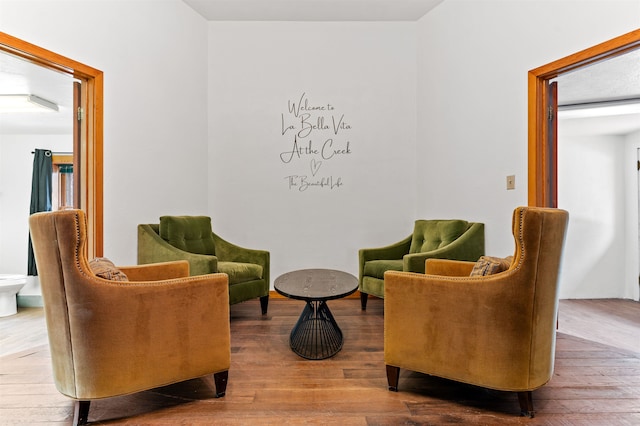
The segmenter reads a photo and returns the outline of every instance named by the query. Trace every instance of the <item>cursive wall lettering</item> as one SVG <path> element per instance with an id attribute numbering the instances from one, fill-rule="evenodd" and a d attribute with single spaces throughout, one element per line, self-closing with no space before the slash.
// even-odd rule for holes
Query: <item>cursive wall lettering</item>
<path id="1" fill-rule="evenodd" d="M 302 192 L 312 189 L 325 189 L 334 190 L 344 186 L 343 178 L 339 174 L 338 166 L 334 160 L 352 155 L 352 143 L 349 138 L 349 134 L 352 128 L 345 115 L 329 102 L 314 103 L 304 91 L 296 100 L 287 100 L 287 111 L 281 114 L 281 135 L 284 140 L 285 148 L 279 154 L 280 161 L 293 169 L 291 174 L 284 178 L 289 189 Z"/>

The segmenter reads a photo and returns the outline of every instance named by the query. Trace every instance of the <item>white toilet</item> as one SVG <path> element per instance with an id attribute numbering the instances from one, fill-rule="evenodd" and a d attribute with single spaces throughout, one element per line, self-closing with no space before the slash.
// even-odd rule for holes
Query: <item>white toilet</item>
<path id="1" fill-rule="evenodd" d="M 17 313 L 17 302 L 16 295 L 26 283 L 26 275 L 8 274 L 0 274 L 0 317 L 13 315 Z"/>

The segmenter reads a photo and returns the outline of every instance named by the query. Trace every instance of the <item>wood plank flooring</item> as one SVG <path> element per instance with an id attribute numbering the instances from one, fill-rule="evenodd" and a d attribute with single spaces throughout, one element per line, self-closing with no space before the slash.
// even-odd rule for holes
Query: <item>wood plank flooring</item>
<path id="1" fill-rule="evenodd" d="M 303 360 L 288 349 L 288 335 L 303 307 L 303 302 L 273 298 L 270 303 L 268 316 L 261 317 L 258 300 L 231 306 L 232 360 L 226 397 L 214 399 L 212 378 L 203 378 L 127 396 L 93 401 L 89 417 L 92 424 L 107 425 L 378 425 L 438 425 L 442 424 L 521 425 L 638 425 L 640 419 L 640 303 L 625 300 L 561 300 L 554 378 L 548 384 L 533 393 L 536 418 L 520 418 L 516 394 L 478 388 L 403 370 L 400 377 L 400 392 L 387 391 L 383 354 L 383 300 L 370 298 L 366 313 L 361 311 L 358 298 L 327 302 L 345 334 L 344 348 L 334 358 L 318 361 Z M 71 423 L 73 402 L 57 392 L 53 384 L 42 309 L 29 307 L 10 317 L 0 318 L 0 425 L 36 424 L 67 425 Z"/>

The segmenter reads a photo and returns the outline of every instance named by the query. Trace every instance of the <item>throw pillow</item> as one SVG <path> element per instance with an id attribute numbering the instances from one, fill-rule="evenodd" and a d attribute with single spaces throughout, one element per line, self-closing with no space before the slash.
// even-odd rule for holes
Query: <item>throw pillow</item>
<path id="1" fill-rule="evenodd" d="M 89 262 L 89 266 L 91 270 L 95 275 L 104 279 L 116 281 L 128 281 L 128 278 L 125 273 L 119 270 L 109 259 L 105 258 L 95 258 Z"/>
<path id="2" fill-rule="evenodd" d="M 469 276 L 484 276 L 498 273 L 506 271 L 510 266 L 513 260 L 513 256 L 503 258 L 487 256 L 481 256 L 475 264 Z"/>

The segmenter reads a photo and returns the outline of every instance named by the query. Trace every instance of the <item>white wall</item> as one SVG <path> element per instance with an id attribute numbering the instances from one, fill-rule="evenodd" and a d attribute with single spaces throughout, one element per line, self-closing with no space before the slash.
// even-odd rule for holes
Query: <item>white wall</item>
<path id="1" fill-rule="evenodd" d="M 558 191 L 559 206 L 572 212 L 567 236 L 561 292 L 562 298 L 625 298 L 639 300 L 638 276 L 640 266 L 639 251 L 639 223 L 638 208 L 639 196 L 637 163 L 640 146 L 640 131 L 631 134 L 607 135 L 607 117 L 574 119 L 564 119 L 561 115 L 558 125 L 559 140 L 558 145 L 559 164 Z"/>
<path id="2" fill-rule="evenodd" d="M 0 5 L 0 29 L 4 32 L 103 71 L 104 77 L 104 254 L 119 264 L 136 263 L 137 243 L 136 224 L 156 222 L 161 214 L 205 214 L 207 209 L 207 23 L 201 16 L 179 0 L 83 1 L 2 1 Z"/>
<path id="3" fill-rule="evenodd" d="M 210 214 L 222 235 L 233 241 L 272 250 L 274 275 L 285 269 L 309 266 L 331 266 L 353 271 L 357 247 L 387 243 L 409 233 L 414 218 L 456 217 L 486 222 L 487 253 L 503 256 L 513 251 L 510 223 L 513 207 L 527 203 L 527 71 L 640 27 L 640 1 L 552 1 L 446 0 L 417 23 L 379 24 L 340 23 L 210 24 L 179 0 L 0 1 L 0 27 L 2 31 L 105 71 L 105 254 L 118 263 L 136 262 L 136 224 L 154 221 L 162 214 Z M 340 161 L 323 163 L 320 170 L 342 175 L 345 184 L 339 190 L 293 193 L 280 184 L 294 167 L 277 162 L 286 139 L 281 134 L 280 116 L 289 101 L 306 91 L 313 102 L 334 102 L 353 122 L 353 153 Z M 505 190 L 505 176 L 516 174 L 516 190 Z"/>
<path id="4" fill-rule="evenodd" d="M 558 163 L 558 181 L 559 207 L 570 211 L 570 223 L 567 233 L 562 282 L 560 296 L 564 298 L 593 298 L 620 297 L 624 294 L 625 282 L 624 256 L 625 250 L 625 186 L 624 171 L 621 166 L 624 158 L 624 136 L 562 136 L 562 119 L 559 124 Z"/>
<path id="5" fill-rule="evenodd" d="M 320 267 L 336 268 L 357 274 L 359 247 L 387 245 L 412 233 L 416 190 L 415 138 L 416 120 L 416 43 L 415 23 L 303 23 L 299 22 L 251 23 L 210 23 L 209 32 L 209 207 L 216 230 L 224 237 L 238 244 L 270 250 L 272 278 L 293 269 Z M 309 182 L 327 182 L 330 186 L 303 186 L 304 178 Z M 294 104 L 322 109 L 293 111 Z M 322 148 L 331 146 L 343 153 L 335 155 Z M 291 156 L 296 142 L 303 152 Z M 345 126 L 339 130 L 335 125 L 342 119 Z"/>
<path id="6" fill-rule="evenodd" d="M 623 156 L 621 167 L 624 171 L 624 175 L 625 189 L 624 193 L 625 205 L 625 244 L 624 259 L 625 283 L 624 294 L 620 297 L 640 300 L 640 295 L 639 279 L 640 271 L 640 213 L 639 209 L 640 197 L 640 171 L 638 171 L 638 166 L 640 159 L 640 130 L 634 133 L 626 135 Z"/>
<path id="7" fill-rule="evenodd" d="M 425 172 L 419 183 L 417 211 L 419 216 L 457 216 L 486 222 L 487 253 L 495 255 L 513 254 L 513 239 L 510 226 L 513 209 L 519 205 L 527 205 L 527 77 L 528 71 L 636 29 L 640 26 L 640 1 L 562 1 L 446 0 L 418 22 L 418 84 L 417 157 L 421 159 Z M 516 174 L 516 190 L 506 191 L 506 175 Z"/>

